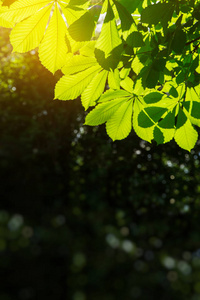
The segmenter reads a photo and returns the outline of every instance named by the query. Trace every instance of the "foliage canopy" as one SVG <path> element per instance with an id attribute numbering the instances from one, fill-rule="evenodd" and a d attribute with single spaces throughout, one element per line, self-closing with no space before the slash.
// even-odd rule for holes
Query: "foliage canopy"
<path id="1" fill-rule="evenodd" d="M 86 116 L 85 124 L 94 126 L 106 123 L 106 129 L 109 136 L 114 140 L 125 139 L 133 128 L 139 137 L 149 142 L 155 140 L 159 145 L 168 142 L 174 138 L 176 142 L 180 147 L 189 151 L 193 148 L 198 138 L 196 126 L 200 126 L 200 68 L 199 64 L 200 24 L 199 1 L 191 0 L 134 0 L 106 0 L 102 1 L 76 0 L 34 0 L 22 0 L 12 1 L 7 0 L 1 1 L 0 16 L 0 25 L 11 29 L 10 40 L 14 51 L 23 53 L 39 47 L 39 56 L 42 64 L 53 73 L 60 69 L 64 74 L 55 86 L 55 99 L 66 100 L 73 100 L 80 96 L 85 109 L 94 107 Z M 105 15 L 99 35 L 95 29 Z"/>

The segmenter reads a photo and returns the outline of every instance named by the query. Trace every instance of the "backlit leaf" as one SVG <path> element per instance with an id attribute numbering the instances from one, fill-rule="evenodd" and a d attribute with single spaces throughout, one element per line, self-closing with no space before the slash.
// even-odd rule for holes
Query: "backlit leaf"
<path id="1" fill-rule="evenodd" d="M 68 48 L 66 42 L 66 26 L 64 21 L 59 11 L 58 6 L 56 6 L 54 10 L 53 15 L 51 19 L 48 27 L 46 31 L 43 39 L 39 49 L 39 56 L 42 63 L 45 67 L 53 73 L 54 73 L 63 66 L 65 62 L 65 58 L 68 51 Z M 51 45 L 51 51 L 49 51 L 49 45 Z M 54 43 L 51 42 L 54 40 Z"/>
<path id="2" fill-rule="evenodd" d="M 109 0 L 107 0 L 108 2 L 108 6 L 107 10 L 106 17 L 103 24 L 100 35 L 97 41 L 96 46 L 95 54 L 97 59 L 99 63 L 103 62 L 102 66 L 108 68 L 116 66 L 116 62 L 118 61 L 118 57 L 121 55 L 122 49 L 122 42 L 119 36 L 118 30 L 117 29 L 115 17 Z"/>
<path id="3" fill-rule="evenodd" d="M 89 68 L 98 64 L 95 58 L 93 57 L 88 57 L 81 55 L 76 55 L 68 54 L 68 56 L 66 56 L 66 60 L 65 64 L 62 69 L 62 72 L 66 75 L 74 74 Z"/>
<path id="4" fill-rule="evenodd" d="M 107 79 L 108 73 L 108 71 L 104 70 L 103 70 L 95 76 L 84 91 L 81 96 L 81 100 L 83 105 L 85 109 L 88 109 L 88 107 L 94 105 L 96 100 L 100 97 L 103 92 L 105 88 L 105 84 Z"/>
<path id="5" fill-rule="evenodd" d="M 156 126 L 155 127 L 153 132 L 154 138 L 154 139 L 157 143 L 159 146 L 159 144 L 163 144 L 164 142 L 164 136 L 161 130 Z"/>
<path id="6" fill-rule="evenodd" d="M 78 97 L 84 90 L 89 84 L 95 75 L 100 71 L 101 67 L 97 66 L 95 66 L 74 75 L 64 76 L 60 79 L 56 85 L 55 90 L 55 97 L 56 99 L 65 100 L 72 100 Z"/>
<path id="7" fill-rule="evenodd" d="M 33 49 L 34 49 L 40 44 L 44 34 L 53 4 L 48 6 L 47 6 L 39 11 L 29 18 L 17 24 L 12 31 L 10 37 L 11 42 L 13 47 L 13 51 L 19 52 L 24 53 L 22 52 L 27 52 Z"/>
<path id="8" fill-rule="evenodd" d="M 155 25 L 159 23 L 164 21 L 166 22 L 170 21 L 173 12 L 173 8 L 172 3 L 158 3 L 156 4 L 150 5 L 143 10 L 141 14 L 141 22 L 143 23 L 147 23 L 151 25 L 153 24 Z"/>
<path id="9" fill-rule="evenodd" d="M 144 106 L 139 100 L 135 99 L 134 104 L 133 122 L 133 127 L 136 133 L 140 138 L 145 140 L 149 142 L 151 142 L 153 139 L 153 134 L 154 126 L 151 125 L 154 125 L 152 121 L 150 120 L 149 126 L 147 123 L 148 127 L 143 127 L 138 124 L 138 116 L 142 110 L 143 110 Z M 141 119 L 141 124 L 144 124 L 142 120 Z M 149 120 L 148 121 L 149 123 Z"/>
<path id="10" fill-rule="evenodd" d="M 142 110 L 139 114 L 138 117 L 138 125 L 143 128 L 147 128 L 153 126 L 155 124 L 150 118 L 147 113 L 144 113 L 146 112 Z"/>
<path id="11" fill-rule="evenodd" d="M 198 136 L 197 132 L 192 125 L 190 121 L 191 120 L 187 120 L 184 124 L 183 126 L 176 130 L 174 140 L 175 138 L 176 143 L 182 148 L 189 151 L 193 148 L 198 138 Z"/>
<path id="12" fill-rule="evenodd" d="M 123 98 L 127 97 L 128 98 L 132 96 L 128 91 L 122 90 L 109 90 L 107 91 L 103 94 L 99 100 L 99 102 L 106 102 L 110 100 L 116 99 L 116 98 L 120 99 L 118 98 Z"/>
<path id="13" fill-rule="evenodd" d="M 107 122 L 106 125 L 106 131 L 113 141 L 123 139 L 127 137 L 131 131 L 132 125 L 133 104 L 133 99 L 128 101 L 124 102 L 118 109 L 111 117 Z"/>
<path id="14" fill-rule="evenodd" d="M 87 116 L 85 122 L 86 125 L 90 125 L 93 126 L 102 124 L 109 120 L 111 117 L 118 109 L 123 103 L 127 101 L 127 98 L 119 98 L 121 99 L 117 99 L 107 102 L 98 104 Z"/>
<path id="15" fill-rule="evenodd" d="M 162 98 L 163 96 L 163 94 L 159 92 L 152 92 L 144 96 L 144 99 L 145 103 L 150 104 L 159 102 Z"/>

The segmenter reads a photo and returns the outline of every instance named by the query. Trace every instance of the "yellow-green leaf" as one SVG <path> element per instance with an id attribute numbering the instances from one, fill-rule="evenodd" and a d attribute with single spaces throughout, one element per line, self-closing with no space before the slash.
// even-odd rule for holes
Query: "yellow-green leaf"
<path id="1" fill-rule="evenodd" d="M 150 143 L 153 138 L 154 125 L 148 128 L 143 128 L 138 125 L 138 116 L 140 112 L 141 112 L 144 107 L 144 104 L 137 99 L 135 99 L 134 104 L 133 122 L 133 127 L 137 135 L 144 140 L 148 141 Z"/>
<path id="2" fill-rule="evenodd" d="M 69 1 L 65 0 L 33 0 L 18 0 L 8 7 L 0 8 L 0 25 L 4 25 L 10 28 L 10 24 L 16 24 L 10 35 L 10 40 L 13 47 L 13 51 L 24 53 L 39 47 L 39 51 L 40 59 L 44 66 L 53 73 L 62 67 L 66 61 L 66 54 L 71 51 L 76 52 L 85 44 L 77 43 L 70 38 L 67 26 L 73 21 L 77 20 L 85 11 L 80 7 L 68 6 Z M 11 23 L 5 24 L 5 21 Z"/>
<path id="3" fill-rule="evenodd" d="M 101 67 L 97 66 L 95 66 L 74 75 L 67 76 L 63 76 L 58 82 L 56 85 L 55 90 L 55 97 L 56 99 L 65 100 L 72 100 L 76 98 L 81 94 L 91 81 L 96 74 L 100 71 Z"/>
<path id="4" fill-rule="evenodd" d="M 192 125 L 189 119 L 188 119 L 183 126 L 177 129 L 175 133 L 175 137 L 174 138 L 177 144 L 182 148 L 189 151 L 194 147 L 196 143 L 198 138 L 198 134 L 197 132 Z"/>
<path id="5" fill-rule="evenodd" d="M 0 10 L 0 17 L 1 17 L 10 22 L 17 23 L 29 17 L 37 12 L 42 8 L 49 4 L 52 4 L 52 1 L 46 0 L 47 1 L 41 0 L 19 0 L 15 2 L 7 9 L 6 10 L 2 8 Z"/>
<path id="6" fill-rule="evenodd" d="M 108 78 L 108 84 L 110 89 L 114 89 L 115 90 L 120 89 L 120 79 L 119 70 L 117 69 L 113 69 L 115 70 L 111 70 L 109 73 Z"/>
<path id="7" fill-rule="evenodd" d="M 118 30 L 117 29 L 115 17 L 111 6 L 109 1 L 108 0 L 108 5 L 106 17 L 99 37 L 96 44 L 96 48 L 101 51 L 105 54 L 105 58 L 109 57 L 112 53 L 113 55 L 115 50 L 115 55 L 122 53 L 121 52 L 120 46 L 122 46 L 122 42 L 119 36 Z"/>
<path id="8" fill-rule="evenodd" d="M 121 140 L 127 137 L 131 131 L 132 125 L 133 104 L 133 99 L 123 103 L 118 109 L 107 122 L 106 125 L 106 129 L 107 133 L 111 138 L 113 141 L 117 140 Z"/>
<path id="9" fill-rule="evenodd" d="M 9 21 L 11 20 L 6 20 L 5 15 L 4 17 L 3 13 L 6 14 L 4 13 L 8 12 L 8 7 L 4 6 L 5 7 L 2 7 L 2 3 L 4 2 L 0 1 L 0 26 L 7 28 L 12 28 L 14 26 L 14 22 Z"/>
<path id="10" fill-rule="evenodd" d="M 62 72 L 66 75 L 73 74 L 82 71 L 91 67 L 97 65 L 97 61 L 96 61 L 95 57 L 88 57 L 81 55 L 76 55 L 68 54 L 66 57 L 66 62 L 62 69 Z"/>
<path id="11" fill-rule="evenodd" d="M 79 18 L 85 13 L 85 10 L 80 9 L 76 7 L 68 6 L 65 7 L 62 3 L 60 5 L 62 9 L 63 13 L 66 18 L 68 25 L 70 25 Z"/>
<path id="12" fill-rule="evenodd" d="M 123 103 L 127 101 L 127 98 L 122 98 L 118 99 L 117 97 L 117 99 L 110 101 L 98 104 L 87 116 L 86 119 L 85 124 L 88 125 L 94 126 L 102 124 L 109 120 L 112 116 L 118 109 L 122 104 Z"/>
<path id="13" fill-rule="evenodd" d="M 53 14 L 48 27 L 46 31 L 43 39 L 41 44 L 39 48 L 39 56 L 42 63 L 45 67 L 53 73 L 54 73 L 63 66 L 65 62 L 65 58 L 68 50 L 65 39 L 66 29 L 67 31 L 66 25 L 59 11 L 57 4 L 56 5 Z M 49 48 L 49 45 L 51 45 L 51 48 Z"/>
<path id="14" fill-rule="evenodd" d="M 53 3 L 51 6 L 48 6 L 42 9 L 38 12 L 32 16 L 17 24 L 12 31 L 10 37 L 11 43 L 13 47 L 13 51 L 19 52 L 22 53 L 29 51 L 37 47 L 40 43 L 43 37 L 47 24 L 52 7 Z"/>
<path id="15" fill-rule="evenodd" d="M 103 92 L 105 88 L 105 85 L 108 74 L 108 71 L 104 70 L 97 74 L 96 75 L 92 80 L 88 86 L 84 91 L 82 94 L 81 99 L 83 105 L 85 109 L 88 109 L 90 105 L 91 106 L 94 105 L 96 100 L 100 97 Z"/>

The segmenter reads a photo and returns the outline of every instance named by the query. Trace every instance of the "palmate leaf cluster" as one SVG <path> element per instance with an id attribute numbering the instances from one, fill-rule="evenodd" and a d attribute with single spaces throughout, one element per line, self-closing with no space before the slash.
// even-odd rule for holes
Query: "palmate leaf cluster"
<path id="1" fill-rule="evenodd" d="M 150 142 L 155 141 L 159 144 L 167 143 L 174 138 L 177 144 L 182 148 L 190 151 L 194 146 L 198 138 L 197 128 L 200 124 L 200 68 L 199 63 L 200 49 L 200 6 L 199 1 L 191 0 L 163 0 L 159 1 L 147 0 L 90 0 L 21 0 L 13 1 L 6 0 L 0 2 L 0 26 L 11 28 L 10 40 L 14 51 L 22 53 L 38 48 L 39 57 L 43 65 L 54 74 L 59 69 L 64 74 L 55 86 L 55 99 L 66 100 L 73 100 L 80 96 L 84 108 L 90 110 L 86 117 L 85 124 L 93 126 L 105 123 L 108 135 L 114 140 L 120 140 L 126 138 L 133 129 L 140 138 Z M 102 24 L 99 34 L 96 29 Z"/>

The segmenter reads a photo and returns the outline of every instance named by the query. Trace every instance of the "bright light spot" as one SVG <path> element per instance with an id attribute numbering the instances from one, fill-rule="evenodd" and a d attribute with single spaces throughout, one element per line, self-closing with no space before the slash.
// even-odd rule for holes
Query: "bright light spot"
<path id="1" fill-rule="evenodd" d="M 137 150 L 134 152 L 138 155 L 142 154 L 141 153 L 141 150 Z"/>
<path id="2" fill-rule="evenodd" d="M 173 269 L 175 266 L 175 260 L 171 257 L 168 256 L 163 259 L 163 264 L 166 268 L 171 269 Z"/>
<path id="3" fill-rule="evenodd" d="M 185 206 L 181 209 L 181 213 L 186 213 L 190 211 L 190 209 L 189 205 L 183 205 Z"/>
<path id="4" fill-rule="evenodd" d="M 106 236 L 106 240 L 109 245 L 113 248 L 118 248 L 120 244 L 119 240 L 115 237 L 116 236 L 112 234 L 109 234 Z"/>
<path id="5" fill-rule="evenodd" d="M 45 110 L 43 110 L 42 113 L 44 115 L 48 115 L 48 112 Z"/>
<path id="6" fill-rule="evenodd" d="M 131 252 L 135 249 L 135 245 L 129 240 L 124 240 L 122 243 L 122 249 L 126 252 Z"/>
<path id="7" fill-rule="evenodd" d="M 180 261 L 178 264 L 178 269 L 185 275 L 189 275 L 190 274 L 192 269 L 191 268 L 191 267 L 188 263 L 184 261 Z"/>
<path id="8" fill-rule="evenodd" d="M 11 219 L 8 224 L 8 227 L 11 231 L 15 231 L 19 229 L 23 223 L 23 217 L 21 215 L 17 214 L 15 215 L 14 215 Z"/>
<path id="9" fill-rule="evenodd" d="M 174 204 L 175 203 L 175 199 L 173 198 L 170 199 L 170 204 Z"/>
<path id="10" fill-rule="evenodd" d="M 172 167 L 173 166 L 171 161 L 168 160 L 167 162 L 167 166 L 170 167 Z"/>

